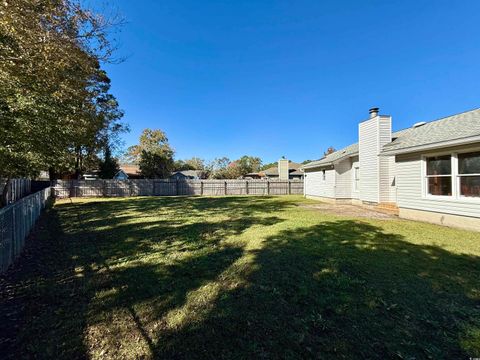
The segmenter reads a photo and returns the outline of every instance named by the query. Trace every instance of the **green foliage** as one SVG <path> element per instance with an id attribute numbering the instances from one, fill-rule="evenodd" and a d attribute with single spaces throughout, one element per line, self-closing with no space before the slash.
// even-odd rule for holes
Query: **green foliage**
<path id="1" fill-rule="evenodd" d="M 40 170 L 54 169 L 58 172 L 75 170 L 79 175 L 88 165 L 96 163 L 98 153 L 107 143 L 115 140 L 116 134 L 127 129 L 119 121 L 123 114 L 119 109 L 116 99 L 109 93 L 110 81 L 107 75 L 101 68 L 101 63 L 111 58 L 112 48 L 108 40 L 107 31 L 113 24 L 101 16 L 82 7 L 79 0 L 46 0 L 42 1 L 22 0 L 0 1 L 0 116 L 2 123 L 0 127 L 0 177 L 6 178 L 36 176 Z"/>
<path id="2" fill-rule="evenodd" d="M 150 178 L 165 178 L 169 177 L 171 172 L 174 168 L 174 162 L 173 158 L 174 154 L 174 150 L 170 146 L 166 134 L 161 130 L 144 129 L 140 137 L 138 145 L 132 146 L 128 149 L 128 156 L 131 161 L 139 164 L 140 170 L 143 177 Z"/>
<path id="3" fill-rule="evenodd" d="M 262 160 L 258 157 L 248 156 L 244 155 L 239 159 L 235 161 L 236 167 L 237 167 L 240 174 L 242 176 L 248 173 L 258 172 L 260 169 L 262 164 Z"/>
<path id="4" fill-rule="evenodd" d="M 233 173 L 232 175 L 229 168 L 231 164 L 231 160 L 225 156 L 221 158 L 216 158 L 208 164 L 207 168 L 209 173 L 209 178 L 214 179 L 230 179 L 235 178 Z"/>
<path id="5" fill-rule="evenodd" d="M 143 150 L 140 156 L 139 166 L 142 176 L 146 178 L 168 178 L 172 172 L 173 166 L 173 160 L 172 156 L 166 153 L 162 153 L 150 152 Z"/>
<path id="6" fill-rule="evenodd" d="M 271 163 L 265 164 L 261 166 L 260 171 L 263 171 L 272 167 L 277 167 L 278 165 L 278 163 L 277 162 L 273 162 Z"/>
<path id="7" fill-rule="evenodd" d="M 104 152 L 104 157 L 99 163 L 99 170 L 100 170 L 99 174 L 100 178 L 105 179 L 112 179 L 117 173 L 120 170 L 118 162 L 114 157 L 112 157 L 110 146 L 106 145 Z"/>
<path id="8" fill-rule="evenodd" d="M 210 163 L 208 168 L 210 172 L 210 178 L 217 179 L 236 179 L 241 177 L 247 174 L 247 173 L 256 172 L 260 170 L 262 162 L 260 158 L 244 155 L 240 159 L 233 161 L 225 157 L 221 158 L 217 158 Z"/>
<path id="9" fill-rule="evenodd" d="M 174 166 L 174 171 L 193 170 L 206 170 L 205 162 L 202 158 L 195 157 L 190 158 L 192 159 L 180 160 L 175 161 Z"/>
<path id="10" fill-rule="evenodd" d="M 129 147 L 127 151 L 127 156 L 132 163 L 138 163 L 141 158 L 142 152 L 153 153 L 164 153 L 169 154 L 173 157 L 174 152 L 168 143 L 168 139 L 166 135 L 162 130 L 158 129 L 153 130 L 148 128 L 144 129 L 139 139 L 139 144 Z"/>

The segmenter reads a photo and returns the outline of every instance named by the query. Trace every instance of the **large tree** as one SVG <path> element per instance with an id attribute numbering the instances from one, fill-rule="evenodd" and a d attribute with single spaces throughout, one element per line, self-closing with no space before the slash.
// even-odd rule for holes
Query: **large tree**
<path id="1" fill-rule="evenodd" d="M 128 157 L 134 162 L 139 164 L 141 175 L 147 178 L 165 178 L 169 176 L 174 167 L 174 161 L 173 159 L 174 151 L 169 144 L 166 134 L 161 130 L 144 129 L 140 137 L 138 145 L 131 146 L 128 150 Z"/>
<path id="2" fill-rule="evenodd" d="M 221 157 L 223 158 L 216 158 L 207 165 L 207 170 L 209 174 L 209 178 L 216 179 L 222 179 L 229 178 L 228 168 L 231 163 L 230 159 L 226 157 Z"/>
<path id="3" fill-rule="evenodd" d="M 0 129 L 0 177 L 7 179 L 6 190 L 10 178 L 35 176 L 39 171 L 49 169 L 60 171 L 74 169 L 80 173 L 82 164 L 87 157 L 93 158 L 108 138 L 107 134 L 125 129 L 118 121 L 122 116 L 114 97 L 108 93 L 110 81 L 99 64 L 111 58 L 112 49 L 108 39 L 108 29 L 111 23 L 97 14 L 82 8 L 79 0 L 8 0 L 0 2 L 0 118 L 2 122 Z"/>
<path id="4" fill-rule="evenodd" d="M 244 174 L 258 172 L 260 169 L 262 165 L 262 160 L 258 157 L 256 157 L 244 155 L 239 159 L 235 161 L 236 164 L 239 169 L 240 173 L 241 176 L 246 175 Z"/>
<path id="5" fill-rule="evenodd" d="M 105 179 L 112 179 L 117 173 L 120 169 L 117 159 L 112 156 L 111 146 L 105 145 L 104 153 L 103 155 L 103 159 L 100 160 L 99 165 L 99 174 L 100 178 Z"/>
<path id="6" fill-rule="evenodd" d="M 190 170 L 200 170 L 205 171 L 206 169 L 205 161 L 202 159 L 198 157 L 191 157 L 193 158 L 183 160 L 179 160 L 175 161 L 174 168 L 175 171 Z"/>
<path id="7" fill-rule="evenodd" d="M 223 179 L 236 179 L 245 175 L 249 173 L 256 172 L 260 170 L 262 162 L 260 158 L 251 156 L 246 155 L 234 161 L 230 161 L 227 157 L 215 159 L 209 166 L 210 174 L 210 178 Z"/>

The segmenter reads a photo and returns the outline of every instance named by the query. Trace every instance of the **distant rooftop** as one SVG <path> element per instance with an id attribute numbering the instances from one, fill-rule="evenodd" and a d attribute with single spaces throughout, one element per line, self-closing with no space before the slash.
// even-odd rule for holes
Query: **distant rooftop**
<path id="1" fill-rule="evenodd" d="M 278 171 L 278 166 L 274 166 L 262 171 L 259 172 L 264 174 L 270 176 L 275 176 L 279 174 Z M 291 175 L 292 173 L 292 171 L 298 171 L 302 166 L 302 164 L 297 163 L 293 162 L 289 162 L 289 170 Z"/>

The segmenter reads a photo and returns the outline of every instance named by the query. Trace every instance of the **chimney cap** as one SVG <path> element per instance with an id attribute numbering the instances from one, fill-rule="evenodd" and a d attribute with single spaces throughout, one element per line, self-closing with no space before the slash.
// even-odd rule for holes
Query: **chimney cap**
<path id="1" fill-rule="evenodd" d="M 378 107 L 372 107 L 374 108 L 370 108 L 369 111 L 370 118 L 375 118 L 377 115 L 378 117 L 379 109 Z"/>

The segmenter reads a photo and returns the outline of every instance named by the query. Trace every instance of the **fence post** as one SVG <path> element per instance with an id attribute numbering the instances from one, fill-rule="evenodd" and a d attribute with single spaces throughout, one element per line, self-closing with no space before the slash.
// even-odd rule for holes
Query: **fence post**
<path id="1" fill-rule="evenodd" d="M 267 195 L 270 195 L 270 182 L 271 181 L 267 180 Z"/>
<path id="2" fill-rule="evenodd" d="M 250 194 L 249 193 L 249 182 L 247 179 L 245 183 L 245 187 L 246 195 Z"/>
<path id="3" fill-rule="evenodd" d="M 291 182 L 289 179 L 288 184 L 288 195 L 291 195 Z"/>
<path id="4" fill-rule="evenodd" d="M 10 258 L 7 265 L 10 265 L 15 257 L 15 251 L 17 235 L 15 217 L 16 219 L 16 214 L 15 210 L 16 206 L 12 204 L 12 226 L 11 235 L 12 233 L 11 239 Z"/>
<path id="5" fill-rule="evenodd" d="M 180 180 L 176 179 L 176 194 L 178 197 L 179 193 L 179 187 L 178 189 L 179 185 L 179 181 Z"/>
<path id="6" fill-rule="evenodd" d="M 200 196 L 203 196 L 203 182 L 201 179 L 200 184 Z"/>
<path id="7" fill-rule="evenodd" d="M 227 195 L 227 181 L 224 181 L 224 194 Z"/>

